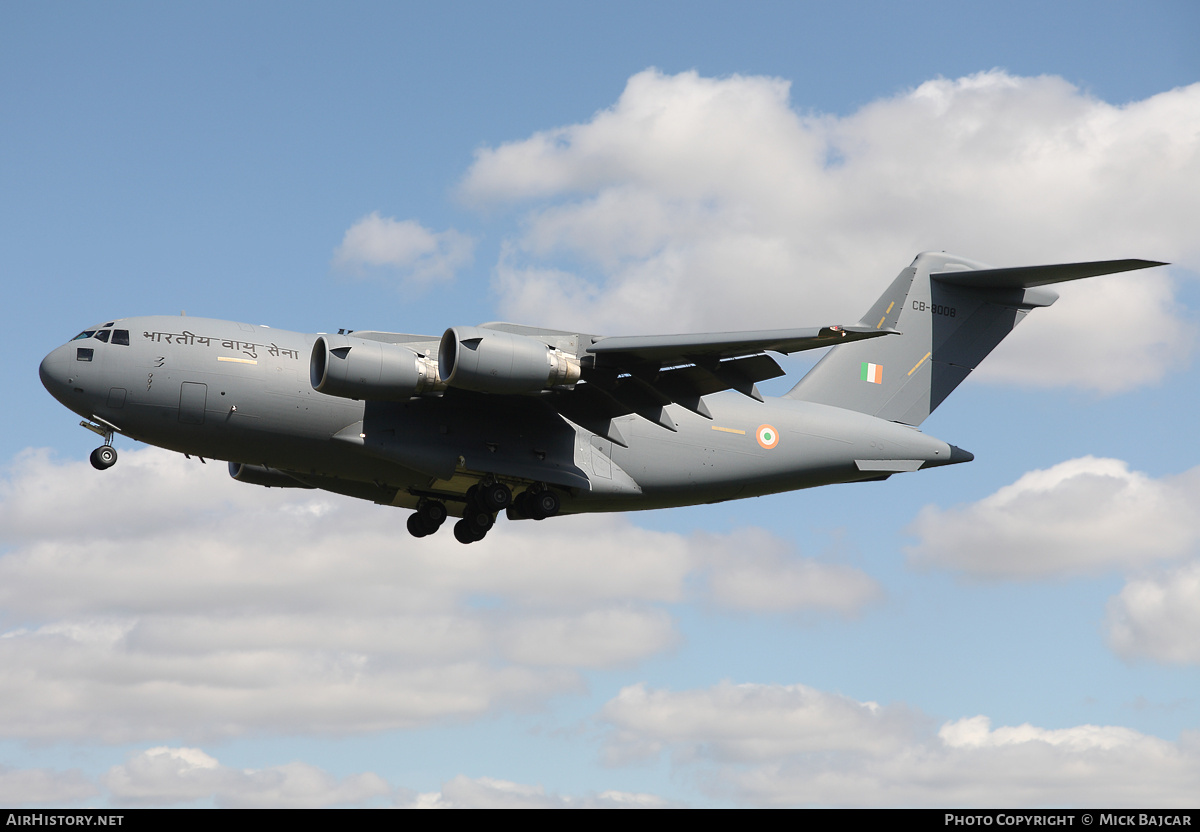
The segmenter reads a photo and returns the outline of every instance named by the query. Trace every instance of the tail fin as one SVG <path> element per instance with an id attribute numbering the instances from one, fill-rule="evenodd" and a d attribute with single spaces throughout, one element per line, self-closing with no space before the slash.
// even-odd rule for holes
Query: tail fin
<path id="1" fill-rule="evenodd" d="M 859 324 L 900 330 L 899 336 L 870 339 L 834 347 L 786 396 L 790 398 L 832 405 L 911 425 L 920 425 L 934 410 L 1033 308 L 1051 305 L 1059 295 L 1037 286 L 1165 264 L 1151 261 L 1125 260 L 999 269 L 954 256 L 929 252 L 919 255 L 910 266 L 902 271 Z"/>

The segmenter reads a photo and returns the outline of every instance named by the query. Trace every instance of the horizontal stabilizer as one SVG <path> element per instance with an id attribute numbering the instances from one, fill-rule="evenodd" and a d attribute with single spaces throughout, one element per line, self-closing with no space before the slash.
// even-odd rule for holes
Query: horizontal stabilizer
<path id="1" fill-rule="evenodd" d="M 934 280 L 946 284 L 974 288 L 989 288 L 1006 289 L 1027 288 L 1097 276 L 1166 265 L 1166 263 L 1137 259 L 1118 260 L 1008 268 L 934 272 L 929 276 Z"/>

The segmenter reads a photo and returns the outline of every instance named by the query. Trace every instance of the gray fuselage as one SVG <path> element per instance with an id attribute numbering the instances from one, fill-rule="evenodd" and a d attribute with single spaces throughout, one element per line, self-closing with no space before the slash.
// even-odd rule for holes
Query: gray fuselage
<path id="1" fill-rule="evenodd" d="M 763 402 L 730 390 L 704 397 L 712 420 L 675 404 L 666 407 L 677 432 L 633 414 L 617 419 L 626 447 L 575 425 L 555 411 L 552 395 L 493 395 L 455 390 L 402 402 L 366 402 L 318 393 L 310 383 L 309 360 L 317 335 L 210 319 L 165 316 L 120 319 L 84 332 L 114 332 L 106 342 L 82 336 L 50 352 L 39 370 L 45 387 L 64 405 L 84 417 L 137 440 L 187 454 L 273 469 L 303 484 L 382 503 L 412 507 L 423 497 L 460 501 L 468 487 L 488 477 L 507 482 L 515 492 L 540 482 L 561 492 L 563 512 L 620 511 L 716 502 L 841 482 L 881 479 L 895 473 L 968 460 L 970 455 L 910 427 L 861 413 L 810 402 L 769 397 Z M 413 336 L 409 349 L 436 351 L 437 339 Z"/>

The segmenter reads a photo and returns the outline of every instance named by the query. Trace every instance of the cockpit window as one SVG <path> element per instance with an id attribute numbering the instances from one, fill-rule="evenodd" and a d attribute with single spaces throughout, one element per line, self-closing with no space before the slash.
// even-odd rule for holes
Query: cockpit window
<path id="1" fill-rule="evenodd" d="M 115 322 L 109 322 L 105 324 L 102 326 L 105 328 L 110 328 L 114 326 Z"/>
<path id="2" fill-rule="evenodd" d="M 97 332 L 94 337 L 102 342 L 107 343 L 111 334 L 111 330 L 105 329 Z"/>
<path id="3" fill-rule="evenodd" d="M 112 344 L 128 346 L 130 342 L 129 339 L 129 331 L 122 329 L 114 329 L 111 341 Z"/>
<path id="4" fill-rule="evenodd" d="M 77 361 L 82 361 L 89 362 L 93 360 L 94 349 L 90 348 L 85 348 L 81 347 L 77 349 Z"/>
<path id="5" fill-rule="evenodd" d="M 95 334 L 95 330 L 85 330 L 77 335 L 71 340 L 80 340 L 90 338 Z"/>

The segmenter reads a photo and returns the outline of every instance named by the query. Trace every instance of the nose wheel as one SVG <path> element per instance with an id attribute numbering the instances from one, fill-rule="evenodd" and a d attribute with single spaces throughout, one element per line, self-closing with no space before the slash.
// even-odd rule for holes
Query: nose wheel
<path id="1" fill-rule="evenodd" d="M 106 444 L 92 451 L 89 458 L 92 466 L 98 470 L 105 470 L 113 466 L 117 462 L 118 455 L 115 449 L 110 445 Z"/>

